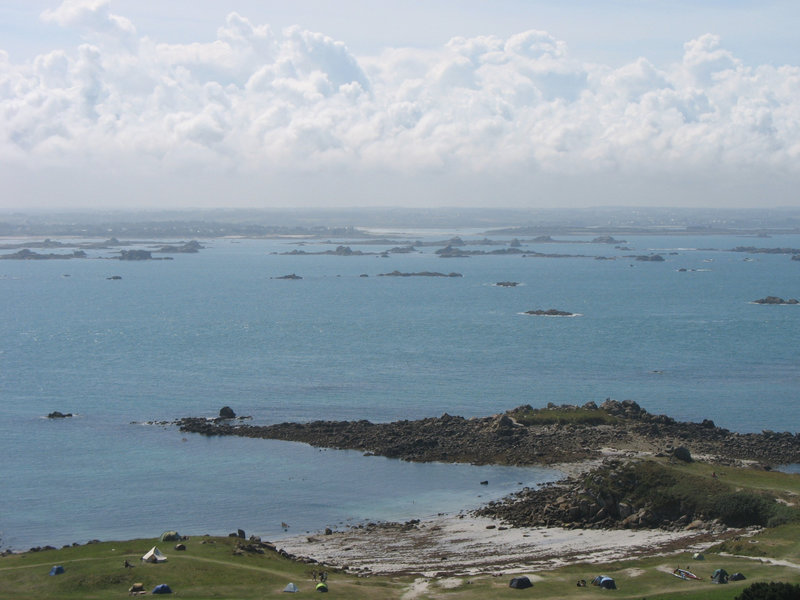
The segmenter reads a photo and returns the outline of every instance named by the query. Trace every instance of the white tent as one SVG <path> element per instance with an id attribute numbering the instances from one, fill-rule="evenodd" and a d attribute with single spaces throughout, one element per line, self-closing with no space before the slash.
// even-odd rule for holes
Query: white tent
<path id="1" fill-rule="evenodd" d="M 299 588 L 293 583 L 289 583 L 284 589 L 283 591 L 286 592 L 295 593 L 299 591 Z"/>
<path id="2" fill-rule="evenodd" d="M 154 547 L 143 556 L 142 556 L 141 560 L 145 562 L 155 563 L 159 563 L 167 561 L 167 557 L 161 553 L 161 552 L 158 548 L 154 546 Z"/>

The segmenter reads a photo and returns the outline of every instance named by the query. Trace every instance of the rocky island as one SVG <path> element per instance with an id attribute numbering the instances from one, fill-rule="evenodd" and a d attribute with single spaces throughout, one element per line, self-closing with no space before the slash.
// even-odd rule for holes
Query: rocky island
<path id="1" fill-rule="evenodd" d="M 81 250 L 76 250 L 69 254 L 51 253 L 44 254 L 35 252 L 26 248 L 24 248 L 13 253 L 7 254 L 0 254 L 0 259 L 11 260 L 45 260 L 62 259 L 85 258 L 87 257 L 86 253 Z"/>

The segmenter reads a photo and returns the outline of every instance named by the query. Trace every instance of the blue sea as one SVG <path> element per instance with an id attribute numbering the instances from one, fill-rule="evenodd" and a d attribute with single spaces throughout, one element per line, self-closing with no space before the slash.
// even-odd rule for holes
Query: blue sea
<path id="1" fill-rule="evenodd" d="M 628 251 L 580 238 L 561 238 L 565 244 L 525 243 L 524 251 L 612 257 L 617 260 L 585 258 L 534 258 L 512 255 L 443 259 L 429 246 L 412 253 L 381 256 L 282 255 L 296 248 L 311 252 L 335 249 L 335 245 L 295 240 L 211 239 L 198 254 L 174 254 L 174 260 L 129 262 L 105 259 L 113 253 L 94 249 L 87 260 L 0 261 L 0 548 L 24 549 L 40 545 L 156 536 L 171 528 L 185 535 L 222 534 L 241 528 L 266 539 L 377 520 L 403 520 L 474 507 L 515 490 L 557 478 L 554 470 L 409 463 L 347 451 L 321 450 L 294 442 L 189 436 L 170 426 L 142 424 L 191 416 L 215 416 L 225 404 L 257 424 L 324 419 L 387 421 L 443 415 L 486 416 L 518 406 L 632 399 L 649 411 L 695 422 L 710 417 L 716 424 L 741 432 L 798 430 L 800 419 L 800 306 L 762 306 L 751 301 L 769 295 L 800 299 L 800 263 L 785 255 L 732 253 L 735 246 L 800 247 L 800 235 L 776 235 L 765 240 L 732 236 L 626 236 Z M 375 232 L 407 241 L 486 237 L 482 230 Z M 459 272 L 464 277 L 377 277 L 393 270 Z M 581 315 L 571 318 L 528 316 L 525 310 L 556 308 Z M 630 255 L 663 253 L 665 262 L 637 262 Z M 77 415 L 69 419 L 46 419 L 55 410 Z M 353 250 L 378 252 L 391 246 L 352 246 Z M 302 280 L 277 279 L 295 272 Z M 517 287 L 493 285 L 511 279 Z"/>

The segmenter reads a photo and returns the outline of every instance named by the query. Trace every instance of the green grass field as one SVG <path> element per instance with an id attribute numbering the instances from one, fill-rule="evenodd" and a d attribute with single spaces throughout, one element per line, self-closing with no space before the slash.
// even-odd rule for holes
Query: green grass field
<path id="1" fill-rule="evenodd" d="M 189 538 L 185 552 L 172 551 L 172 543 L 158 543 L 154 539 L 92 544 L 85 546 L 7 556 L 0 559 L 0 598 L 75 599 L 103 599 L 127 596 L 133 582 L 141 582 L 149 592 L 159 583 L 167 583 L 173 590 L 173 597 L 198 599 L 225 598 L 242 599 L 284 597 L 283 589 L 289 581 L 297 584 L 301 595 L 316 594 L 311 576 L 312 565 L 294 562 L 272 552 L 235 556 L 233 538 Z M 773 557 L 790 562 L 800 551 L 800 526 L 790 525 L 767 531 L 753 538 L 728 543 L 705 553 L 705 561 L 693 561 L 691 552 L 604 564 L 580 564 L 549 571 L 525 573 L 534 580 L 534 587 L 526 590 L 508 588 L 512 574 L 488 575 L 427 580 L 415 598 L 532 598 L 581 600 L 608 596 L 623 599 L 733 599 L 746 586 L 756 581 L 800 582 L 800 567 L 768 563 L 764 558 Z M 399 599 L 410 592 L 417 577 L 358 577 L 329 571 L 329 597 L 360 599 Z M 599 573 L 616 579 L 618 590 L 608 591 L 592 586 L 576 587 L 579 579 L 589 580 Z M 718 585 L 710 583 L 710 575 L 717 568 L 724 568 L 730 573 L 741 572 L 748 578 L 744 581 Z M 170 559 L 162 564 L 141 564 L 139 558 L 156 543 Z M 687 567 L 704 579 L 700 581 L 684 581 L 670 574 L 676 566 Z M 65 574 L 54 576 L 48 574 L 54 564 L 64 565 Z M 745 552 L 752 557 L 729 556 L 720 552 Z M 132 569 L 123 567 L 125 558 L 135 565 Z"/>
<path id="2" fill-rule="evenodd" d="M 535 587 L 520 591 L 507 587 L 513 573 L 425 579 L 421 577 L 358 577 L 328 569 L 329 597 L 352 599 L 462 599 L 509 598 L 565 599 L 614 598 L 637 600 L 732 600 L 747 586 L 756 581 L 800 583 L 800 523 L 793 522 L 702 549 L 706 560 L 694 562 L 690 549 L 675 554 L 601 564 L 575 564 L 552 570 L 524 573 L 533 579 Z M 167 583 L 174 592 L 171 597 L 198 599 L 225 598 L 246 600 L 257 598 L 286 597 L 283 590 L 289 581 L 298 585 L 300 595 L 316 594 L 310 572 L 323 567 L 291 561 L 272 551 L 234 555 L 237 538 L 198 536 L 185 541 L 186 551 L 174 551 L 175 543 L 148 539 L 99 543 L 0 557 L 0 599 L 102 599 L 127 597 L 133 582 L 141 582 L 149 593 L 159 583 Z M 721 468 L 699 463 L 670 465 L 680 472 L 727 483 L 742 490 L 766 490 L 792 505 L 800 492 L 800 476 L 752 469 Z M 615 578 L 618 590 L 603 590 L 594 586 L 576 587 L 577 580 L 589 580 L 600 573 Z M 743 573 L 747 580 L 720 585 L 711 584 L 710 576 L 716 568 Z M 156 544 L 169 559 L 163 564 L 141 564 L 140 557 Z M 703 581 L 683 581 L 670 573 L 678 566 L 694 571 Z M 55 576 L 48 575 L 52 565 L 62 565 L 66 573 Z M 135 567 L 125 568 L 125 559 Z"/>

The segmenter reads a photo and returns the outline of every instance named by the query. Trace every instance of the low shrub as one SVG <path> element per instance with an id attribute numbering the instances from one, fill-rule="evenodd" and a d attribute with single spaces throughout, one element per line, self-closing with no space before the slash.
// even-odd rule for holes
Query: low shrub
<path id="1" fill-rule="evenodd" d="M 742 593 L 736 596 L 735 600 L 797 600 L 800 596 L 800 584 L 793 584 L 782 582 L 756 582 L 745 588 Z"/>
<path id="2" fill-rule="evenodd" d="M 558 408 L 533 409 L 529 411 L 516 413 L 513 415 L 516 420 L 526 426 L 539 425 L 577 425 L 592 426 L 614 424 L 618 422 L 618 418 L 601 409 L 571 408 Z"/>
<path id="3" fill-rule="evenodd" d="M 738 491 L 721 495 L 714 499 L 713 510 L 717 517 L 728 526 L 741 527 L 752 525 L 767 526 L 770 520 L 777 515 L 779 506 L 774 499 L 752 492 Z"/>

